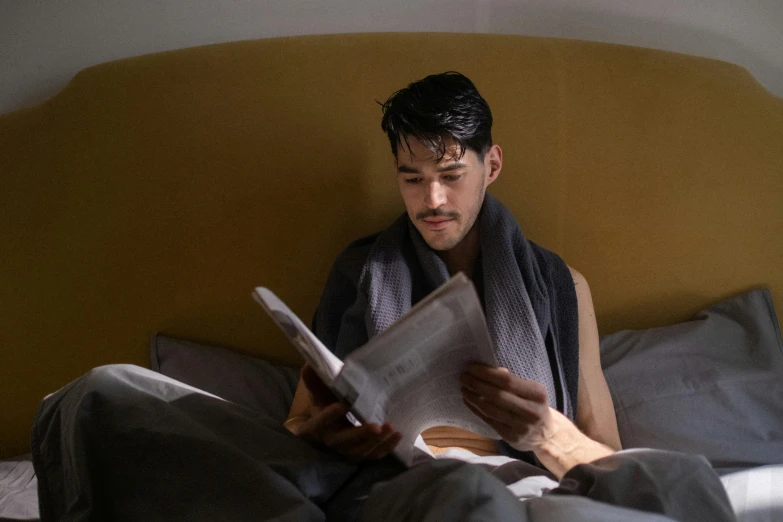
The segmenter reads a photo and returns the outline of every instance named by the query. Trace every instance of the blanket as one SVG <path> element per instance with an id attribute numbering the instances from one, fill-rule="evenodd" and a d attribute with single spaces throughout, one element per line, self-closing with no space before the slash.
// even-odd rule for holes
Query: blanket
<path id="1" fill-rule="evenodd" d="M 652 450 L 629 450 L 573 469 L 557 484 L 539 476 L 518 476 L 505 466 L 487 467 L 455 460 L 435 460 L 407 471 L 388 459 L 359 465 L 312 446 L 289 433 L 274 419 L 145 369 L 129 365 L 99 367 L 45 399 L 38 411 L 32 433 L 33 460 L 38 481 L 42 521 L 69 520 L 144 521 L 281 520 L 287 521 L 358 520 L 477 521 L 481 520 L 543 522 L 547 520 L 603 521 L 620 520 L 635 522 L 708 520 L 718 522 L 735 520 L 718 477 L 702 457 Z M 514 490 L 527 489 L 530 498 L 521 503 Z M 534 480 L 533 487 L 520 487 L 523 480 Z"/>

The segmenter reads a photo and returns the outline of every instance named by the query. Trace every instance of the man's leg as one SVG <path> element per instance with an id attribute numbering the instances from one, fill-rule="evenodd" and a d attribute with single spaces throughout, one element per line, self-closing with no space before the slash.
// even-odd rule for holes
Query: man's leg
<path id="1" fill-rule="evenodd" d="M 314 448 L 289 433 L 276 421 L 148 370 L 127 364 L 97 368 L 44 400 L 37 414 L 32 436 L 35 469 L 38 477 L 42 520 L 211 520 L 230 519 L 323 520 L 324 516 L 320 508 L 355 471 L 357 466 Z"/>

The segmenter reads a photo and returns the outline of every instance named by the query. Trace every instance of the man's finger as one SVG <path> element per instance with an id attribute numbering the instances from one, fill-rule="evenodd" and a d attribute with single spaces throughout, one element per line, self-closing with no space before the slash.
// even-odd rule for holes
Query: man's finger
<path id="1" fill-rule="evenodd" d="M 383 446 L 395 433 L 388 424 L 380 427 L 380 433 L 377 435 L 372 434 L 363 441 L 356 444 L 356 445 L 351 451 L 357 458 L 366 459 L 378 448 Z"/>
<path id="2" fill-rule="evenodd" d="M 488 395 L 494 394 L 494 389 L 503 390 L 521 398 L 539 403 L 548 403 L 548 396 L 546 390 L 540 383 L 534 381 L 526 380 L 512 374 L 504 368 L 494 368 L 482 365 L 471 365 L 468 370 L 459 377 L 462 385 L 481 394 Z"/>
<path id="3" fill-rule="evenodd" d="M 384 457 L 390 453 L 399 443 L 403 436 L 399 433 L 393 432 L 389 437 L 370 452 L 365 458 L 369 460 L 372 459 L 379 459 Z"/>
<path id="4" fill-rule="evenodd" d="M 463 397 L 463 402 L 473 413 L 498 432 L 501 436 L 505 438 L 504 433 L 511 433 L 511 427 L 487 415 L 477 406 L 470 402 L 467 398 Z"/>
<path id="5" fill-rule="evenodd" d="M 335 402 L 327 406 L 306 421 L 302 423 L 300 430 L 300 434 L 315 434 L 317 438 L 330 427 L 344 420 L 348 409 L 345 405 L 339 402 Z"/>
<path id="6" fill-rule="evenodd" d="M 487 397 L 476 393 L 468 389 L 462 388 L 463 397 L 468 400 L 471 404 L 480 409 L 486 416 L 510 426 L 514 426 L 520 424 L 529 424 L 534 423 L 540 420 L 541 415 L 532 413 L 519 404 L 520 399 L 512 396 L 509 398 L 504 397 L 500 398 Z"/>
<path id="7" fill-rule="evenodd" d="M 468 394 L 472 396 L 474 404 L 479 405 L 485 403 L 491 404 L 501 409 L 506 410 L 513 415 L 529 421 L 534 422 L 543 415 L 542 411 L 548 408 L 548 402 L 545 397 L 540 401 L 536 401 L 517 395 L 510 391 L 506 391 L 484 381 L 476 379 L 469 375 L 465 375 L 461 380 L 463 395 Z"/>
<path id="8" fill-rule="evenodd" d="M 371 437 L 376 438 L 380 436 L 381 428 L 376 424 L 370 424 L 357 427 L 351 426 L 340 429 L 330 430 L 324 434 L 323 442 L 329 447 L 341 453 L 350 453 L 352 448 L 356 447 L 356 445 L 361 444 Z"/>

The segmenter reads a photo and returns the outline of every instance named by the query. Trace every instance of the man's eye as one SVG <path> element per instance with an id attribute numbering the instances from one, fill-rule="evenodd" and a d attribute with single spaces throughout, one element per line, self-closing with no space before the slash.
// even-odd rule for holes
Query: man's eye
<path id="1" fill-rule="evenodd" d="M 405 183 L 412 184 L 418 183 L 421 179 L 422 178 L 414 177 L 412 178 L 404 178 Z"/>
<path id="2" fill-rule="evenodd" d="M 450 175 L 446 175 L 443 177 L 445 181 L 453 182 L 459 180 L 461 176 L 456 174 L 448 174 Z"/>

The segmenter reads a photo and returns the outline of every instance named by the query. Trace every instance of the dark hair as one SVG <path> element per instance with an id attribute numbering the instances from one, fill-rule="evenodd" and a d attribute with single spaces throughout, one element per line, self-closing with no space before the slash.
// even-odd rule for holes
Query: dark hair
<path id="1" fill-rule="evenodd" d="M 445 139 L 451 138 L 460 145 L 460 158 L 468 149 L 475 151 L 481 160 L 492 145 L 491 129 L 492 117 L 489 106 L 470 79 L 457 72 L 451 71 L 428 76 L 391 95 L 386 102 L 382 104 L 383 115 L 381 126 L 389 139 L 393 154 L 397 155 L 399 144 L 404 142 L 409 151 L 408 137 L 411 137 L 419 141 L 434 153 L 439 161 L 446 153 Z"/>

